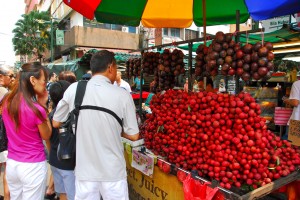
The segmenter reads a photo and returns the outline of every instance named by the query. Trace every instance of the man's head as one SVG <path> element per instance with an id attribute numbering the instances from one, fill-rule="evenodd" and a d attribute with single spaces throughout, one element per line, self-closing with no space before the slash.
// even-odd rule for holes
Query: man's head
<path id="1" fill-rule="evenodd" d="M 50 82 L 54 82 L 57 81 L 57 77 L 58 78 L 56 73 L 55 72 L 51 72 L 49 76 L 49 80 Z"/>
<path id="2" fill-rule="evenodd" d="M 5 65 L 1 65 L 0 68 L 0 85 L 5 87 L 9 87 L 11 83 L 12 84 L 14 82 L 15 78 L 14 71 L 13 73 L 12 67 Z"/>
<path id="3" fill-rule="evenodd" d="M 117 67 L 115 58 L 114 57 L 114 53 L 106 50 L 101 50 L 93 55 L 90 62 L 90 67 L 93 75 L 98 74 L 100 74 L 109 78 L 112 83 L 116 80 L 117 71 Z"/>
<path id="4" fill-rule="evenodd" d="M 56 106 L 60 100 L 61 100 L 66 89 L 69 87 L 70 83 L 68 81 L 62 80 L 60 80 L 52 84 L 49 90 L 50 97 L 53 102 L 54 106 Z"/>
<path id="5" fill-rule="evenodd" d="M 116 81 L 120 81 L 122 79 L 122 75 L 120 71 L 117 71 Z"/>

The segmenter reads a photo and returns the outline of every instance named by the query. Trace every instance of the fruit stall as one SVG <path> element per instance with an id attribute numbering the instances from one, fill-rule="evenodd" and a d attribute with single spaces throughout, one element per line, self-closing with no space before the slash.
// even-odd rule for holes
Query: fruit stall
<path id="1" fill-rule="evenodd" d="M 164 49 L 162 53 L 151 52 L 149 48 L 142 49 L 142 59 L 133 61 L 132 69 L 128 68 L 127 73 L 133 75 L 141 75 L 141 83 L 144 73 L 153 75 L 155 82 L 154 87 L 157 93 L 152 99 L 150 105 L 152 113 L 146 115 L 146 120 L 140 126 L 141 140 L 134 142 L 124 140 L 125 154 L 128 176 L 128 183 L 131 199 L 251 199 L 260 198 L 278 189 L 284 190 L 283 186 L 287 186 L 286 190 L 293 190 L 295 199 L 297 199 L 294 187 L 289 187 L 289 183 L 299 178 L 300 153 L 298 148 L 267 129 L 266 119 L 261 116 L 261 107 L 249 93 L 240 91 L 240 77 L 246 85 L 252 80 L 258 80 L 269 79 L 273 69 L 273 62 L 274 56 L 271 43 L 264 41 L 263 37 L 254 45 L 247 42 L 243 45 L 239 44 L 240 24 L 246 22 L 250 16 L 257 21 L 287 14 L 297 13 L 300 9 L 298 1 L 282 1 L 279 6 L 275 1 L 260 1 L 260 7 L 257 1 L 245 0 L 219 0 L 157 1 L 135 0 L 130 4 L 122 0 L 94 2 L 92 6 L 77 6 L 84 5 L 84 0 L 78 0 L 70 1 L 64 0 L 65 3 L 90 19 L 96 18 L 99 22 L 137 26 L 142 23 L 144 27 L 155 28 L 187 28 L 194 22 L 199 27 L 203 27 L 204 37 L 172 44 L 160 45 L 160 48 L 175 46 L 171 49 Z M 224 77 L 225 87 L 229 85 L 228 78 L 235 80 L 234 94 L 223 92 L 217 93 L 204 91 L 192 92 L 192 82 L 199 77 L 217 76 L 220 72 Z M 210 36 L 211 44 L 207 46 L 206 25 L 232 24 L 236 22 L 236 32 L 227 34 L 219 32 L 214 36 Z M 183 43 L 189 43 L 188 68 L 184 65 L 182 52 L 175 47 Z M 181 84 L 186 73 L 188 78 L 189 92 L 173 89 Z M 198 48 L 194 67 L 192 60 L 192 50 L 193 42 L 204 41 Z M 140 90 L 140 110 L 141 112 L 142 94 L 142 90 Z"/>
<path id="2" fill-rule="evenodd" d="M 262 104 L 249 88 L 232 94 L 225 92 L 214 93 L 205 91 L 189 92 L 172 88 L 179 86 L 177 81 L 180 75 L 186 74 L 182 58 L 182 52 L 176 48 L 171 49 L 164 49 L 162 53 L 154 52 L 145 52 L 139 62 L 148 62 L 145 66 L 141 65 L 138 72 L 142 75 L 144 69 L 148 73 L 153 73 L 156 84 L 157 93 L 152 98 L 150 105 L 152 113 L 146 115 L 146 121 L 139 126 L 143 144 L 130 146 L 130 141 L 125 143 L 129 188 L 132 199 L 193 199 L 193 190 L 206 192 L 197 195 L 212 194 L 205 199 L 249 199 L 262 198 L 267 195 L 274 196 L 286 195 L 283 191 L 295 190 L 295 180 L 299 179 L 300 149 L 286 140 L 282 140 L 278 135 L 269 130 L 266 123 L 267 119 L 262 113 Z M 202 44 L 198 45 L 194 66 L 188 72 L 191 83 L 199 77 L 214 77 L 221 73 L 224 79 L 238 80 L 234 77 L 241 77 L 245 86 L 252 80 L 269 80 L 273 72 L 273 62 L 272 43 L 260 41 L 253 45 L 248 43 L 243 44 L 234 41 L 234 35 L 218 32 L 211 41 L 209 46 Z M 273 91 L 261 92 L 261 97 L 278 99 L 278 95 Z M 144 157 L 153 157 L 149 165 L 140 161 L 133 167 L 132 163 Z M 137 160 L 131 150 L 139 151 Z M 144 173 L 145 169 L 154 171 L 149 175 Z M 128 72 L 134 72 L 133 68 L 127 67 Z M 146 168 L 140 168 L 135 166 L 140 164 Z M 197 183 L 191 183 L 187 181 L 193 180 Z M 151 62 L 155 62 L 154 66 Z"/>

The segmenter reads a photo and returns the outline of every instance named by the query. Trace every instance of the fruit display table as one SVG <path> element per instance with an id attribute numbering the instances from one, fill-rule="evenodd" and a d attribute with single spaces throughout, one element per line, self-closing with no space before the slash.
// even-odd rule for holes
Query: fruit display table
<path id="1" fill-rule="evenodd" d="M 130 199 L 161 200 L 183 200 L 184 198 L 183 185 L 178 179 L 175 175 L 169 174 L 164 173 L 159 167 L 155 165 L 152 177 L 147 176 L 131 166 L 130 155 L 125 151 L 124 155 L 126 160 L 126 166 L 128 177 L 127 177 L 129 192 Z M 236 200 L 248 200 L 261 198 L 296 180 L 300 179 L 300 171 L 298 170 L 285 177 L 283 177 L 272 182 L 247 193 L 240 190 L 236 188 L 229 190 L 219 187 L 219 191 L 224 195 L 221 199 Z M 201 178 L 202 181 L 206 179 Z"/>
<path id="2" fill-rule="evenodd" d="M 154 167 L 153 178 L 145 175 L 131 166 L 128 158 L 128 154 L 125 152 L 127 175 L 128 186 L 129 192 L 129 196 L 131 200 L 143 200 L 141 199 L 150 200 L 183 200 L 184 198 L 183 194 L 182 183 L 178 180 L 176 176 L 162 172 L 157 166 Z"/>

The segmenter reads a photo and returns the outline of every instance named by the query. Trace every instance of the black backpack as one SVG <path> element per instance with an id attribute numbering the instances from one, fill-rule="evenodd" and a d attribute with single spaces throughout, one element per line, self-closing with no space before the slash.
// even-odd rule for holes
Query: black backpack
<path id="1" fill-rule="evenodd" d="M 83 80 L 78 82 L 74 103 L 75 107 L 69 114 L 67 121 L 62 124 L 62 125 L 59 129 L 59 143 L 58 147 L 57 154 L 59 160 L 75 160 L 76 148 L 76 137 L 77 123 L 80 110 L 86 109 L 97 110 L 105 112 L 110 114 L 117 120 L 121 127 L 122 127 L 122 120 L 112 111 L 108 109 L 102 107 L 87 105 L 81 106 L 85 92 L 87 83 L 88 81 Z M 75 132 L 73 132 L 73 127 L 75 127 Z M 75 167 L 75 162 L 74 165 Z"/>

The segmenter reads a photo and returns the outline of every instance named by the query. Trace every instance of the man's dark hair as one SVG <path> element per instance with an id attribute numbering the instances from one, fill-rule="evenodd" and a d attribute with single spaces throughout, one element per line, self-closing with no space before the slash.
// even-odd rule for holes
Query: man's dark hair
<path id="1" fill-rule="evenodd" d="M 49 77 L 49 79 L 55 75 L 57 74 L 54 72 L 50 72 Z"/>
<path id="2" fill-rule="evenodd" d="M 105 72 L 110 64 L 116 63 L 116 61 L 114 57 L 115 55 L 114 53 L 106 50 L 101 50 L 93 55 L 90 61 L 90 66 L 92 73 L 93 74 L 97 73 L 101 73 Z"/>
<path id="3" fill-rule="evenodd" d="M 64 80 L 60 80 L 56 82 L 51 85 L 49 91 L 50 97 L 53 102 L 54 106 L 55 107 L 56 107 L 58 103 L 63 97 L 63 95 L 66 89 L 69 87 L 70 83 L 70 82 Z"/>

